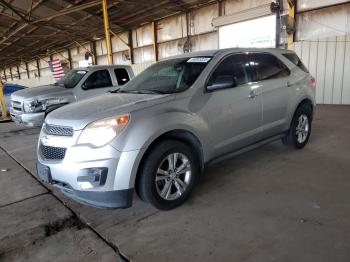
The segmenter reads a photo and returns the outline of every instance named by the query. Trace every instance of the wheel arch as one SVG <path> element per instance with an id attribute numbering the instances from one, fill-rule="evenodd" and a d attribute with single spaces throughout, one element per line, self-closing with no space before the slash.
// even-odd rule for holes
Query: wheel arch
<path id="1" fill-rule="evenodd" d="M 305 97 L 307 98 L 304 98 L 299 102 L 294 110 L 293 117 L 297 109 L 301 106 L 305 104 L 310 106 L 312 114 L 312 118 L 313 117 L 314 111 L 314 105 L 313 101 L 309 98 Z"/>
<path id="2" fill-rule="evenodd" d="M 289 133 L 290 127 L 291 125 L 296 112 L 299 107 L 305 104 L 310 106 L 312 114 L 312 118 L 313 117 L 314 111 L 314 105 L 313 100 L 308 97 L 302 97 L 304 98 L 300 98 L 298 104 L 297 102 L 292 110 L 294 111 L 290 111 L 286 127 L 286 133 Z"/>
<path id="3" fill-rule="evenodd" d="M 135 189 L 137 190 L 138 181 L 140 170 L 141 170 L 144 163 L 146 157 L 151 150 L 161 141 L 167 139 L 171 140 L 175 140 L 183 142 L 189 145 L 195 152 L 195 154 L 198 158 L 200 172 L 203 172 L 204 168 L 204 153 L 203 146 L 199 138 L 194 134 L 191 131 L 183 129 L 173 129 L 175 130 L 168 131 L 160 135 L 153 140 L 149 145 L 143 154 L 137 168 L 135 180 Z"/>

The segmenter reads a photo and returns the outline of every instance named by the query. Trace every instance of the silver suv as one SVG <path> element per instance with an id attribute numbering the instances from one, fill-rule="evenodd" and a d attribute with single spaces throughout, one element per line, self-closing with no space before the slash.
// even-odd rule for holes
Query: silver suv
<path id="1" fill-rule="evenodd" d="M 142 200 L 149 202 L 158 209 L 165 210 L 171 209 L 183 203 L 189 196 L 205 166 L 211 162 L 228 157 L 251 148 L 276 139 L 281 139 L 287 145 L 299 149 L 305 146 L 310 136 L 314 105 L 315 82 L 294 52 L 276 49 L 226 49 L 186 54 L 170 58 L 154 64 L 125 85 L 106 94 L 63 107 L 49 114 L 42 128 L 38 144 L 38 161 L 37 168 L 39 178 L 60 188 L 64 194 L 80 202 L 97 207 L 112 208 L 125 208 L 131 206 L 134 188 Z"/>
<path id="2" fill-rule="evenodd" d="M 72 102 L 78 101 L 104 93 L 113 87 L 121 86 L 128 82 L 134 75 L 131 67 L 127 65 L 114 65 L 108 66 L 92 66 L 84 68 L 79 68 L 71 70 L 61 79 L 53 85 L 42 86 L 33 88 L 29 88 L 15 92 L 11 96 L 11 104 L 10 113 L 12 120 L 18 124 L 30 127 L 42 125 L 47 114 L 56 109 Z"/>

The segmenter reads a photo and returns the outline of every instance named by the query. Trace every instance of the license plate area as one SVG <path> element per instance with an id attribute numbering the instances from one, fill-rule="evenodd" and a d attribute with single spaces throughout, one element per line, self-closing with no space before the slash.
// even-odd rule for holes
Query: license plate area
<path id="1" fill-rule="evenodd" d="M 46 166 L 39 163 L 37 163 L 37 175 L 40 180 L 46 183 L 52 183 L 52 179 L 51 175 L 50 168 Z"/>

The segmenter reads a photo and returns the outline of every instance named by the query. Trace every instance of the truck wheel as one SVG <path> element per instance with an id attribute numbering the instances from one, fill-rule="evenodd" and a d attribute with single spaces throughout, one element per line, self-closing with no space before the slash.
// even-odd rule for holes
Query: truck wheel
<path id="1" fill-rule="evenodd" d="M 286 145 L 292 147 L 296 149 L 302 149 L 307 143 L 309 139 L 311 133 L 312 115 L 312 107 L 308 104 L 301 104 L 297 109 L 293 117 L 289 132 L 283 139 L 282 137 L 282 142 Z"/>
<path id="2" fill-rule="evenodd" d="M 194 186 L 199 175 L 199 167 L 197 158 L 190 147 L 183 142 L 172 140 L 164 140 L 154 146 L 151 150 L 145 157 L 137 181 L 137 192 L 141 199 L 151 204 L 156 208 L 162 210 L 170 210 L 180 205 L 186 201 L 190 194 Z"/>

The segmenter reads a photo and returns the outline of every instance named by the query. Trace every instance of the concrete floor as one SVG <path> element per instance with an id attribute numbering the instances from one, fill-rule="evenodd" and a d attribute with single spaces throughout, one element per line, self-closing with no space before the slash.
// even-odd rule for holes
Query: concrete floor
<path id="1" fill-rule="evenodd" d="M 278 141 L 208 168 L 189 201 L 174 211 L 160 212 L 135 198 L 134 207 L 124 210 L 102 210 L 86 207 L 71 201 L 54 189 L 44 187 L 34 179 L 36 154 L 35 149 L 39 130 L 19 128 L 12 123 L 0 124 L 0 169 L 10 169 L 6 172 L 0 172 L 0 261 L 116 261 L 118 251 L 132 261 L 315 261 L 350 261 L 350 106 L 318 106 L 310 142 L 304 150 L 296 151 L 286 148 Z"/>

